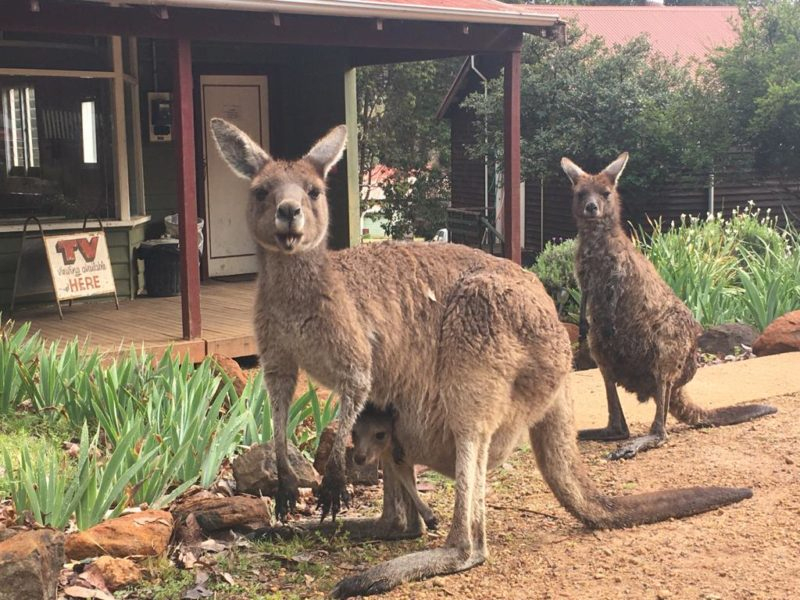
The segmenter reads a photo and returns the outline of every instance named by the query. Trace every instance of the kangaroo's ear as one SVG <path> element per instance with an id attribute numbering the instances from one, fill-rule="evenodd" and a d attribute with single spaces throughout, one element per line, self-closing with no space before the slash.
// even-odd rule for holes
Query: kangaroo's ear
<path id="1" fill-rule="evenodd" d="M 255 142 L 245 133 L 233 125 L 220 118 L 212 118 L 211 123 L 211 129 L 213 137 L 222 156 L 235 173 L 241 177 L 251 179 L 261 171 L 266 164 L 273 159 Z"/>
<path id="2" fill-rule="evenodd" d="M 603 172 L 607 174 L 615 185 L 623 171 L 630 155 L 626 152 L 624 152 L 605 168 Z"/>
<path id="3" fill-rule="evenodd" d="M 569 159 L 565 157 L 562 157 L 561 162 L 561 166 L 564 171 L 569 178 L 573 186 L 581 176 L 585 176 L 586 174 L 581 168 Z"/>
<path id="4" fill-rule="evenodd" d="M 313 164 L 319 171 L 324 180 L 331 167 L 338 162 L 341 158 L 345 148 L 347 135 L 347 129 L 345 125 L 339 125 L 331 130 L 314 145 L 304 158 Z"/>

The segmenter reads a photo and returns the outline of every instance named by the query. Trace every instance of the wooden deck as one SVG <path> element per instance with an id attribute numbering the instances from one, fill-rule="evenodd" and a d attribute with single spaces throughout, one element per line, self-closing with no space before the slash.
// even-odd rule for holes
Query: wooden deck
<path id="1" fill-rule="evenodd" d="M 120 310 L 116 310 L 113 302 L 103 301 L 76 303 L 71 307 L 63 303 L 64 319 L 60 320 L 55 306 L 18 310 L 10 317 L 19 323 L 29 320 L 32 324 L 32 331 L 39 330 L 45 339 L 66 341 L 78 338 L 109 354 L 117 354 L 128 350 L 131 345 L 145 349 L 159 356 L 172 346 L 174 352 L 189 355 L 193 361 L 198 362 L 208 355 L 219 353 L 232 357 L 242 357 L 256 354 L 252 323 L 255 281 L 239 281 L 233 282 L 211 281 L 201 285 L 202 334 L 198 340 L 182 340 L 180 297 L 153 298 L 141 297 L 133 301 L 120 300 Z"/>

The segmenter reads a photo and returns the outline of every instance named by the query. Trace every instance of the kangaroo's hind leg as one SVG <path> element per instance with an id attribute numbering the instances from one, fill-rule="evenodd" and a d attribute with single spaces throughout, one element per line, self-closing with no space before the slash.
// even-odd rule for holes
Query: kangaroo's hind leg
<path id="1" fill-rule="evenodd" d="M 591 429 L 586 429 L 578 431 L 578 439 L 583 440 L 606 441 L 615 441 L 628 439 L 630 435 L 629 431 L 621 405 L 615 382 L 606 369 L 601 368 L 601 372 L 604 380 L 607 400 L 608 414 L 608 423 L 605 428 Z"/>
<path id="2" fill-rule="evenodd" d="M 609 454 L 609 458 L 613 460 L 632 458 L 640 452 L 659 447 L 667 441 L 666 419 L 669 411 L 669 403 L 672 393 L 673 383 L 660 379 L 657 383 L 657 389 L 655 398 L 656 412 L 649 434 L 635 438 L 623 445 L 613 452 Z"/>
<path id="3" fill-rule="evenodd" d="M 456 573 L 480 564 L 485 560 L 485 547 L 476 552 L 476 545 L 473 536 L 473 510 L 475 503 L 474 495 L 478 489 L 476 478 L 480 472 L 485 472 L 485 467 L 477 463 L 488 455 L 481 449 L 488 446 L 491 437 L 474 431 L 469 435 L 456 435 L 456 494 L 452 525 L 444 547 L 407 554 L 372 567 L 357 575 L 342 579 L 332 592 L 334 598 L 345 598 L 358 595 L 368 595 L 385 592 L 405 582 L 423 579 L 434 576 Z"/>

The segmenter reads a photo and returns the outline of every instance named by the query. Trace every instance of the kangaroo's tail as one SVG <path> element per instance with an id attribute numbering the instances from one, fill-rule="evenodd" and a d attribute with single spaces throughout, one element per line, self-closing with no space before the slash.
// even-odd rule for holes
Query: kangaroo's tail
<path id="1" fill-rule="evenodd" d="M 611 497 L 601 494 L 588 477 L 577 448 L 571 401 L 567 396 L 566 390 L 562 388 L 557 399 L 545 417 L 530 429 L 531 443 L 540 469 L 545 480 L 563 506 L 572 514 L 590 528 L 618 528 L 695 515 L 752 497 L 752 491 L 747 488 L 701 487 L 667 490 L 622 497 Z"/>
<path id="2" fill-rule="evenodd" d="M 684 423 L 695 426 L 707 427 L 731 425 L 749 421 L 767 415 L 776 413 L 777 409 L 768 405 L 754 404 L 732 406 L 706 410 L 692 402 L 684 388 L 678 388 L 673 393 L 669 406 L 669 411 L 675 418 Z"/>

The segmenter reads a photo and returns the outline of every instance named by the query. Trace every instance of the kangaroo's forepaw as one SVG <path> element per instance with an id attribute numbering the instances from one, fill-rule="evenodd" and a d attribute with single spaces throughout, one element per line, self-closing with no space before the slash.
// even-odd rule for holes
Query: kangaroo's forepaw
<path id="1" fill-rule="evenodd" d="M 285 523 L 288 519 L 288 515 L 295 510 L 298 497 L 298 488 L 296 484 L 289 484 L 279 481 L 278 489 L 275 496 L 275 512 L 277 519 Z"/>
<path id="2" fill-rule="evenodd" d="M 326 474 L 319 488 L 318 497 L 317 508 L 321 509 L 321 520 L 322 522 L 329 513 L 333 521 L 336 517 L 342 508 L 349 508 L 350 496 L 346 488 L 346 481 L 344 473 L 331 475 Z"/>
<path id="3" fill-rule="evenodd" d="M 433 531 L 437 530 L 439 525 L 437 517 L 434 515 L 432 515 L 423 519 L 428 530 Z"/>

